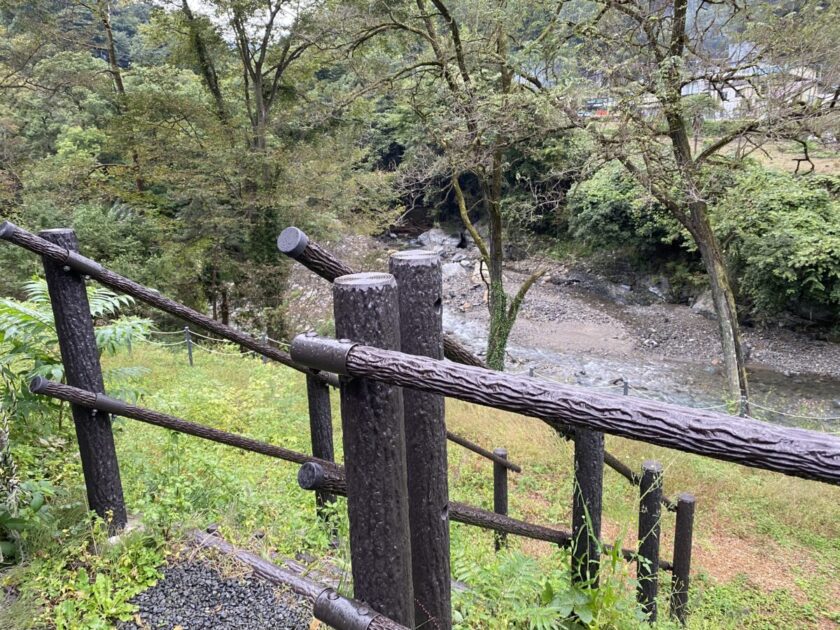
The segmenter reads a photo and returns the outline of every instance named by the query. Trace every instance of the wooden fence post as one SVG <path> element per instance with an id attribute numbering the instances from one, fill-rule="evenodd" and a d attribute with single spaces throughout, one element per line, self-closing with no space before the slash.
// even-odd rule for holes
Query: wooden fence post
<path id="1" fill-rule="evenodd" d="M 67 267 L 43 256 L 44 268 L 66 380 L 69 385 L 95 393 L 105 393 L 94 329 L 83 276 Z M 106 521 L 111 535 L 119 531 L 126 525 L 126 513 L 118 463 L 109 414 L 101 413 L 76 405 L 71 405 L 87 493 L 89 508 Z M 78 241 L 72 229 L 43 230 L 39 235 L 46 240 L 74 252 L 78 252 Z"/>
<path id="2" fill-rule="evenodd" d="M 451 591 L 447 439 L 443 396 L 404 389 L 403 399 L 412 559 L 412 570 L 415 604 L 415 623 L 420 627 L 438 630 L 451 629 Z M 433 252 L 421 250 L 394 253 L 390 258 L 390 270 L 398 285 L 401 350 L 407 353 L 443 360 L 442 301 L 442 282 L 440 258 Z"/>
<path id="3" fill-rule="evenodd" d="M 494 475 L 494 513 L 508 516 L 508 469 L 504 466 L 494 461 L 493 465 Z M 507 545 L 507 534 L 500 532 L 496 532 L 494 538 L 495 548 L 497 552 Z M 495 448 L 493 452 L 497 456 L 507 459 L 508 455 L 508 451 L 504 448 Z"/>
<path id="4" fill-rule="evenodd" d="M 190 366 L 193 367 L 194 363 L 193 356 L 193 352 L 191 334 L 189 326 L 184 326 L 184 332 L 185 340 L 188 356 L 188 361 Z"/>
<path id="5" fill-rule="evenodd" d="M 686 622 L 692 548 L 694 515 L 695 511 L 695 498 L 693 494 L 684 493 L 679 495 L 677 502 L 674 547 L 671 602 L 670 601 L 671 616 L 684 625 Z"/>
<path id="6" fill-rule="evenodd" d="M 574 453 L 574 476 L 572 530 L 573 535 L 572 554 L 572 578 L 575 583 L 597 586 L 600 561 L 600 545 L 604 454 L 604 433 L 575 429 L 573 435 L 575 448 Z"/>
<path id="7" fill-rule="evenodd" d="M 333 434 L 329 387 L 320 379 L 312 375 L 306 375 L 312 455 L 321 459 L 334 462 Z M 326 504 L 335 502 L 335 496 L 327 492 L 316 491 L 316 509 L 319 516 L 326 522 L 326 514 L 324 508 Z"/>
<path id="8" fill-rule="evenodd" d="M 362 378 L 341 378 L 341 407 L 350 532 L 350 547 L 355 597 L 387 616 L 409 627 L 415 627 L 413 596 L 402 389 Z M 398 290 L 393 275 L 380 273 L 361 273 L 338 277 L 333 286 L 336 333 L 337 337 L 388 349 L 400 348 Z"/>
<path id="9" fill-rule="evenodd" d="M 648 460 L 643 463 L 640 488 L 639 525 L 638 533 L 639 545 L 637 568 L 638 589 L 637 598 L 647 616 L 648 622 L 655 622 L 657 618 L 657 605 L 659 561 L 662 494 L 662 467 L 659 462 Z"/>

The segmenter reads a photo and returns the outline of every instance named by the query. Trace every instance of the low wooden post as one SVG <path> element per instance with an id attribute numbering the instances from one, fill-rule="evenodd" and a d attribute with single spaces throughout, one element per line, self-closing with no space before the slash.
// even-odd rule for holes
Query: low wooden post
<path id="1" fill-rule="evenodd" d="M 644 462 L 640 482 L 639 526 L 638 533 L 639 545 L 637 567 L 638 590 L 637 598 L 647 616 L 649 622 L 655 622 L 657 618 L 657 605 L 659 561 L 662 494 L 662 465 L 658 462 L 649 460 Z"/>
<path id="2" fill-rule="evenodd" d="M 572 528 L 573 535 L 572 558 L 572 576 L 573 582 L 597 587 L 600 562 L 600 546 L 604 451 L 604 433 L 575 429 L 573 436 L 575 448 L 574 453 L 574 478 Z"/>
<path id="3" fill-rule="evenodd" d="M 446 630 L 451 630 L 451 589 L 447 441 L 443 396 L 404 389 L 403 396 L 412 559 L 412 572 L 415 603 L 415 622 L 419 627 Z M 398 285 L 401 351 L 443 360 L 442 299 L 442 280 L 440 257 L 424 249 L 394 253 L 390 259 L 390 270 Z"/>
<path id="4" fill-rule="evenodd" d="M 66 380 L 69 385 L 95 393 L 104 394 L 104 386 L 93 324 L 83 275 L 44 256 L 43 263 Z M 126 512 L 110 416 L 78 405 L 71 405 L 85 482 L 89 508 L 106 521 L 111 535 L 119 531 L 126 525 Z M 39 235 L 46 240 L 74 252 L 79 251 L 75 231 L 68 229 L 43 230 Z"/>
<path id="5" fill-rule="evenodd" d="M 507 516 L 509 507 L 508 502 L 508 469 L 497 462 L 493 462 L 494 496 L 494 512 L 501 515 Z M 494 536 L 495 549 L 497 552 L 507 545 L 507 537 L 506 533 L 500 532 L 496 532 Z M 508 451 L 504 448 L 495 448 L 493 452 L 496 455 L 504 459 L 508 459 Z"/>
<path id="6" fill-rule="evenodd" d="M 695 498 L 693 494 L 685 493 L 679 495 L 677 502 L 672 579 L 672 589 L 670 605 L 671 616 L 682 624 L 686 624 L 692 548 L 695 505 Z"/>
<path id="7" fill-rule="evenodd" d="M 629 395 L 629 383 L 626 378 L 627 377 L 622 377 L 623 393 L 624 397 L 625 396 Z"/>
<path id="8" fill-rule="evenodd" d="M 409 627 L 415 627 L 412 577 L 402 389 L 363 378 L 342 378 L 340 388 L 344 454 L 348 498 L 349 534 L 354 591 L 356 599 L 364 601 L 383 614 Z M 336 278 L 333 289 L 336 333 L 338 337 L 387 349 L 398 349 L 400 345 L 399 307 L 397 285 L 393 275 L 380 273 L 359 273 Z"/>
<path id="9" fill-rule="evenodd" d="M 193 357 L 193 350 L 192 345 L 191 334 L 189 326 L 185 326 L 184 329 L 185 340 L 188 356 L 189 364 L 192 368 L 194 364 Z"/>
<path id="10" fill-rule="evenodd" d="M 329 388 L 322 380 L 312 375 L 306 375 L 312 455 L 321 459 L 334 462 L 334 453 L 332 420 Z M 316 493 L 316 510 L 321 519 L 327 521 L 327 516 L 324 507 L 329 503 L 335 503 L 335 496 L 327 492 L 320 491 Z"/>

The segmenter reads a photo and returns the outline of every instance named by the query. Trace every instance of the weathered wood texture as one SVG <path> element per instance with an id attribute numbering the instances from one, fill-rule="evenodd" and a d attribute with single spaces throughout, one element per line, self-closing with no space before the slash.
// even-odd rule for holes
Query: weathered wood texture
<path id="1" fill-rule="evenodd" d="M 410 627 L 414 626 L 414 597 L 413 593 L 402 392 L 400 388 L 363 378 L 341 379 L 341 408 L 344 461 L 347 484 L 351 559 L 355 597 L 368 602 L 388 616 Z M 400 348 L 399 308 L 397 285 L 391 274 L 368 273 L 343 276 L 334 281 L 333 291 L 336 334 L 343 338 L 361 339 L 366 343 L 392 349 Z"/>
<path id="2" fill-rule="evenodd" d="M 447 431 L 447 438 L 451 441 L 492 461 L 496 464 L 514 472 L 521 473 L 523 468 L 499 456 L 493 452 L 487 450 L 454 433 Z"/>
<path id="3" fill-rule="evenodd" d="M 638 600 L 649 621 L 654 623 L 657 618 L 657 602 L 661 523 L 662 465 L 654 461 L 647 461 L 643 463 L 640 485 L 640 497 L 638 531 L 640 561 L 637 562 Z"/>
<path id="4" fill-rule="evenodd" d="M 324 248 L 309 239 L 303 231 L 295 227 L 288 227 L 278 237 L 277 242 L 278 248 L 281 252 L 299 262 L 307 268 L 327 281 L 332 282 L 338 277 L 358 273 Z M 478 357 L 451 335 L 444 334 L 444 355 L 452 361 L 464 364 L 482 367 L 486 367 L 485 363 Z"/>
<path id="5" fill-rule="evenodd" d="M 695 508 L 695 496 L 688 493 L 679 494 L 677 502 L 674 547 L 672 588 L 670 604 L 671 616 L 685 625 L 687 616 L 693 534 L 693 527 Z"/>
<path id="6" fill-rule="evenodd" d="M 104 386 L 93 324 L 83 276 L 44 255 L 43 263 L 66 380 L 71 385 L 94 392 L 104 393 Z M 126 512 L 110 418 L 105 414 L 98 414 L 93 410 L 76 405 L 71 405 L 87 494 L 89 508 L 106 521 L 112 534 L 122 529 L 126 522 Z M 70 229 L 45 230 L 41 235 L 43 240 L 68 251 L 77 252 L 78 244 L 75 233 Z"/>
<path id="7" fill-rule="evenodd" d="M 415 602 L 415 622 L 418 626 L 446 630 L 451 629 L 450 555 L 447 438 L 444 415 L 444 400 L 442 396 L 404 389 L 403 398 L 408 495 L 412 559 L 412 572 Z M 442 313 L 442 284 L 440 258 L 432 252 L 415 250 L 392 254 L 389 267 L 398 287 L 401 350 L 407 353 L 425 356 L 439 360 L 443 358 Z"/>
<path id="8" fill-rule="evenodd" d="M 59 266 L 67 266 L 76 271 L 88 276 L 113 289 L 126 294 L 177 317 L 196 325 L 268 358 L 305 373 L 312 373 L 308 369 L 292 361 L 288 354 L 267 344 L 261 342 L 249 335 L 215 320 L 184 305 L 163 296 L 159 293 L 111 271 L 91 260 L 72 252 L 62 245 L 55 244 L 28 232 L 8 222 L 3 222 L 0 226 L 0 239 L 4 239 L 40 255 Z M 319 373 L 317 377 L 337 387 L 337 380 L 334 375 Z"/>
<path id="9" fill-rule="evenodd" d="M 335 461 L 334 454 L 333 431 L 329 387 L 322 381 L 311 375 L 306 376 L 310 431 L 310 437 L 313 456 L 331 462 Z M 324 508 L 326 504 L 335 502 L 335 496 L 324 492 L 317 492 L 316 497 L 316 505 L 318 512 L 323 518 L 325 514 Z"/>
<path id="10" fill-rule="evenodd" d="M 111 414 L 132 419 L 245 450 L 300 464 L 314 462 L 323 466 L 325 470 L 341 469 L 332 462 L 239 435 L 186 421 L 166 414 L 135 406 L 113 398 L 42 378 L 37 376 L 30 384 L 30 388 L 33 393 L 44 395 L 89 409 L 101 410 L 103 416 Z"/>
<path id="11" fill-rule="evenodd" d="M 508 516 L 508 486 L 507 467 L 494 462 L 493 480 L 494 513 L 502 515 Z M 495 550 L 499 551 L 506 545 L 507 541 L 506 534 L 497 532 L 494 539 Z M 502 460 L 507 459 L 508 451 L 503 448 L 496 448 L 493 453 Z"/>
<path id="12" fill-rule="evenodd" d="M 274 584 L 285 586 L 313 604 L 313 613 L 316 619 L 328 623 L 338 630 L 357 630 L 361 628 L 368 630 L 408 630 L 408 628 L 374 611 L 364 603 L 341 596 L 332 588 L 315 582 L 287 569 L 270 562 L 252 553 L 235 547 L 218 536 L 193 531 L 193 539 L 198 546 L 212 548 L 231 556 L 251 568 L 255 575 Z"/>
<path id="13" fill-rule="evenodd" d="M 573 427 L 593 430 L 762 469 L 838 485 L 840 481 L 840 437 L 817 431 L 780 426 L 747 418 L 739 418 L 704 410 L 686 408 L 662 402 L 615 396 L 543 380 L 444 362 L 356 344 L 346 355 L 344 366 L 336 365 L 336 369 L 344 373 L 452 397 L 462 400 L 542 419 L 553 428 Z M 334 340 L 322 339 L 321 344 L 336 344 Z"/>
<path id="14" fill-rule="evenodd" d="M 640 481 L 639 474 L 633 473 L 630 468 L 609 452 L 604 451 L 604 463 L 625 478 L 634 486 L 638 486 Z M 662 503 L 668 511 L 675 512 L 677 507 L 676 503 L 663 494 L 662 499 Z"/>
<path id="15" fill-rule="evenodd" d="M 572 539 L 571 532 L 530 523 L 462 503 L 450 501 L 449 516 L 451 521 L 474 526 L 500 533 L 509 534 L 556 544 L 562 547 L 570 547 Z M 340 496 L 346 496 L 347 488 L 343 470 L 318 470 L 322 467 L 317 463 L 308 463 L 301 467 L 298 478 L 301 488 L 308 490 L 326 490 Z M 637 551 L 621 548 L 620 553 L 625 560 L 632 561 L 636 559 Z M 660 563 L 660 569 L 670 571 L 672 565 L 663 559 Z M 603 545 L 603 553 L 610 553 L 614 547 L 610 545 Z"/>
<path id="16" fill-rule="evenodd" d="M 574 475 L 572 525 L 573 536 L 571 576 L 575 583 L 597 586 L 600 561 L 599 547 L 600 543 L 604 454 L 604 435 L 600 432 L 577 429 L 574 433 Z"/>

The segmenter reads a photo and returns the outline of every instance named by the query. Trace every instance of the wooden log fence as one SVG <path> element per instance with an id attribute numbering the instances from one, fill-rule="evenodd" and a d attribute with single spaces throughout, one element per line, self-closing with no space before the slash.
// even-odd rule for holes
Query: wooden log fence
<path id="1" fill-rule="evenodd" d="M 351 275 L 357 272 L 353 268 L 307 236 L 303 231 L 296 227 L 288 227 L 278 236 L 277 243 L 279 251 L 302 265 L 317 275 L 330 282 L 343 275 Z M 485 363 L 451 335 L 444 333 L 444 356 L 453 362 L 480 367 L 486 367 Z M 516 472 L 521 472 L 521 468 L 510 463 L 500 461 L 485 449 L 477 448 L 466 440 L 448 432 L 448 439 Z M 623 475 L 630 469 L 609 453 L 605 453 L 605 462 Z M 628 390 L 628 382 L 623 378 L 625 395 Z M 570 437 L 572 432 L 566 432 Z M 632 476 L 627 478 L 632 480 Z"/>
<path id="2" fill-rule="evenodd" d="M 640 485 L 640 495 L 638 528 L 639 554 L 640 559 L 637 565 L 638 598 L 649 621 L 654 622 L 657 618 L 657 605 L 656 600 L 658 593 L 659 554 L 661 526 L 662 465 L 655 461 L 646 461 L 643 465 Z"/>
<path id="3" fill-rule="evenodd" d="M 572 550 L 572 580 L 596 587 L 600 555 L 613 550 L 599 540 L 603 469 L 606 464 L 640 488 L 639 549 L 618 549 L 622 558 L 638 561 L 639 601 L 649 620 L 655 620 L 659 570 L 673 571 L 670 614 L 682 623 L 686 621 L 695 499 L 684 493 L 673 502 L 662 496 L 662 468 L 655 462 L 646 462 L 640 475 L 602 449 L 605 433 L 789 475 L 840 485 L 840 437 L 658 402 L 603 394 L 533 378 L 490 371 L 466 349 L 454 346 L 441 331 L 440 261 L 428 252 L 404 253 L 391 258 L 391 274 L 346 274 L 351 270 L 300 232 L 285 230 L 278 241 L 281 250 L 333 282 L 337 341 L 310 334 L 295 337 L 289 354 L 216 321 L 113 272 L 79 254 L 72 230 L 49 231 L 36 236 L 7 222 L 0 225 L 0 237 L 43 256 L 68 385 L 37 378 L 30 384 L 33 392 L 69 402 L 73 406 L 90 506 L 118 530 L 125 518 L 119 473 L 108 414 L 118 415 L 299 464 L 299 486 L 315 491 L 318 513 L 337 496 L 347 496 L 354 595 L 373 607 L 337 595 L 319 586 L 297 584 L 315 597 L 316 617 L 339 628 L 404 628 L 420 624 L 441 629 L 451 629 L 448 520 L 492 530 L 498 548 L 509 534 L 546 541 Z M 257 353 L 306 374 L 313 456 L 125 403 L 105 396 L 83 287 L 87 276 Z M 492 453 L 445 430 L 442 399 L 448 397 L 542 419 L 562 435 L 575 441 L 575 486 L 571 532 L 526 522 L 508 516 L 508 472 L 520 470 L 501 448 Z M 448 500 L 446 465 L 447 438 L 494 461 L 494 512 Z M 334 462 L 329 392 L 325 382 L 340 387 L 345 460 L 344 467 Z M 662 506 L 676 512 L 673 564 L 659 558 Z M 192 350 L 191 333 L 185 328 L 185 343 Z"/>
<path id="4" fill-rule="evenodd" d="M 504 466 L 494 462 L 493 491 L 494 513 L 507 516 L 509 507 L 508 494 L 508 469 Z M 494 543 L 497 552 L 507 545 L 507 540 L 506 533 L 500 532 L 496 532 Z M 493 453 L 502 459 L 507 459 L 507 450 L 503 448 L 496 448 Z"/>
<path id="5" fill-rule="evenodd" d="M 60 266 L 66 271 L 72 270 L 82 277 L 89 277 L 112 289 L 121 292 L 183 320 L 187 321 L 244 347 L 270 359 L 302 372 L 311 373 L 308 369 L 294 362 L 287 353 L 262 342 L 249 335 L 162 295 L 157 291 L 147 287 L 107 269 L 98 263 L 59 243 L 55 243 L 22 229 L 5 220 L 0 226 L 0 238 L 40 255 L 45 259 Z M 321 373 L 318 377 L 337 387 L 338 383 L 334 375 Z"/>
<path id="6" fill-rule="evenodd" d="M 481 405 L 541 419 L 554 428 L 572 427 L 591 430 L 748 466 L 840 486 L 840 437 L 816 431 L 776 425 L 748 418 L 741 418 L 654 401 L 594 393 L 585 389 L 518 375 L 434 360 L 305 333 L 296 337 L 291 345 L 291 356 L 303 364 L 349 376 L 374 379 L 390 384 L 442 395 Z"/>
<path id="7" fill-rule="evenodd" d="M 411 629 L 373 610 L 368 604 L 342 596 L 333 588 L 322 585 L 285 568 L 275 565 L 252 553 L 235 547 L 216 535 L 193 533 L 193 540 L 201 547 L 209 547 L 230 555 L 251 568 L 255 574 L 275 584 L 285 586 L 311 603 L 313 607 L 313 616 L 320 621 L 342 630 L 411 630 Z"/>
<path id="8" fill-rule="evenodd" d="M 69 384 L 102 395 L 105 390 L 84 278 L 72 270 L 44 255 L 43 263 L 65 375 Z M 110 423 L 107 419 L 96 415 L 94 411 L 77 405 L 71 405 L 72 412 L 90 509 L 104 520 L 112 534 L 125 527 L 127 518 L 116 451 Z M 41 238 L 52 246 L 61 248 L 73 255 L 77 255 L 78 243 L 74 231 L 61 229 L 41 231 Z"/>
<path id="9" fill-rule="evenodd" d="M 571 548 L 573 540 L 572 532 L 527 522 L 481 508 L 450 500 L 449 515 L 451 521 L 486 529 L 504 535 L 512 535 L 556 544 L 563 548 Z M 323 490 L 342 496 L 347 496 L 347 486 L 343 470 L 323 468 L 318 462 L 309 462 L 301 467 L 298 473 L 298 483 L 302 489 L 314 491 Z M 628 561 L 636 561 L 637 551 L 623 548 L 620 552 L 621 557 Z M 612 545 L 602 543 L 601 548 L 601 555 L 611 554 L 614 549 Z M 659 565 L 660 570 L 671 571 L 672 563 L 661 559 Z"/>
<path id="10" fill-rule="evenodd" d="M 415 624 L 420 627 L 451 628 L 451 589 L 447 439 L 444 417 L 444 400 L 442 396 L 406 389 L 402 391 L 407 477 L 407 490 L 410 526 L 412 580 L 415 600 Z M 441 264 L 439 257 L 427 251 L 414 250 L 393 254 L 390 259 L 390 270 L 398 289 L 400 348 L 404 352 L 441 360 L 443 356 Z M 338 292 L 342 282 L 359 276 L 346 276 L 334 282 L 334 291 Z"/>

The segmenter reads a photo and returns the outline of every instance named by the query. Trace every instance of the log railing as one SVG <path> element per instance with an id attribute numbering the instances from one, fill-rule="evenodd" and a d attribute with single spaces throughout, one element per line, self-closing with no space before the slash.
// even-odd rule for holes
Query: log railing
<path id="1" fill-rule="evenodd" d="M 602 394 L 527 377 L 494 372 L 440 334 L 439 260 L 427 252 L 392 256 L 391 274 L 354 274 L 298 231 L 281 235 L 281 249 L 334 282 L 337 331 L 354 341 L 337 341 L 308 334 L 295 338 L 290 355 L 110 271 L 77 253 L 74 238 L 54 238 L 50 232 L 37 236 L 8 223 L 0 224 L 0 237 L 41 255 L 51 281 L 48 286 L 57 321 L 59 339 L 70 384 L 34 379 L 31 391 L 72 403 L 81 451 L 95 466 L 83 466 L 91 507 L 118 530 L 124 507 L 115 452 L 107 448 L 89 448 L 94 431 L 108 426 L 108 414 L 118 415 L 299 464 L 299 485 L 317 492 L 319 515 L 325 501 L 348 496 L 355 598 L 373 604 L 382 627 L 413 627 L 431 622 L 430 627 L 449 629 L 448 530 L 439 526 L 450 520 L 494 531 L 499 548 L 508 534 L 542 540 L 573 549 L 573 578 L 595 588 L 599 555 L 611 549 L 595 536 L 581 537 L 580 531 L 593 531 L 593 517 L 600 518 L 601 480 L 603 462 L 640 487 L 639 550 L 620 549 L 622 558 L 639 561 L 639 600 L 650 621 L 655 619 L 659 569 L 672 571 L 671 612 L 685 622 L 695 497 L 682 493 L 674 503 L 663 498 L 661 465 L 648 461 L 638 474 L 602 449 L 604 433 L 790 475 L 840 484 L 840 439 L 830 435 L 656 402 Z M 92 278 L 307 375 L 313 456 L 125 403 L 106 396 L 97 380 L 99 358 L 85 353 L 79 332 L 89 320 L 83 279 Z M 575 443 L 575 506 L 572 532 L 530 523 L 497 512 L 507 511 L 507 472 L 521 470 L 500 450 L 490 452 L 444 430 L 441 397 L 448 397 L 539 418 Z M 494 512 L 448 500 L 445 448 L 447 438 L 494 461 Z M 346 464 L 334 464 L 329 392 L 324 383 L 340 386 Z M 673 563 L 659 557 L 661 505 L 675 505 L 676 521 Z M 361 627 L 349 608 L 350 618 L 329 610 L 322 619 L 341 629 Z M 97 460 L 108 458 L 111 472 Z M 358 612 L 358 602 L 346 604 Z M 454 362 L 439 360 L 443 353 Z"/>
<path id="2" fill-rule="evenodd" d="M 335 340 L 308 333 L 295 338 L 290 352 L 293 359 L 314 369 L 330 370 L 342 375 L 368 379 L 436 394 L 541 419 L 552 427 L 594 430 L 630 439 L 793 476 L 840 485 L 840 437 L 817 431 L 776 425 L 753 419 L 737 417 L 655 401 L 592 393 L 584 388 L 563 385 L 534 378 L 438 361 L 342 340 Z"/>

